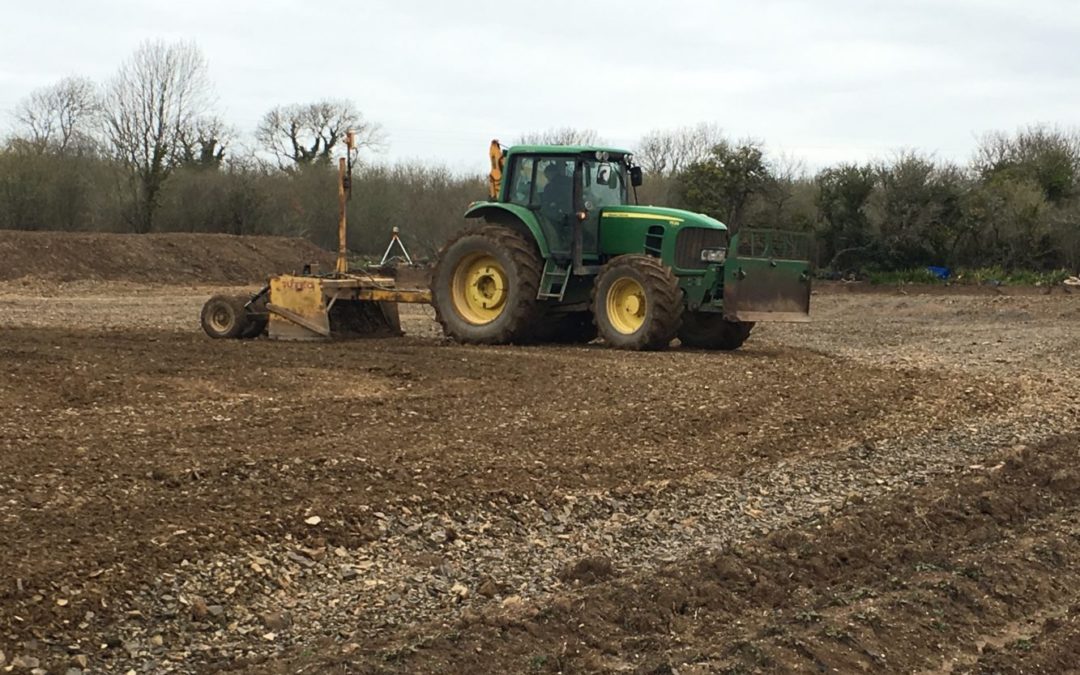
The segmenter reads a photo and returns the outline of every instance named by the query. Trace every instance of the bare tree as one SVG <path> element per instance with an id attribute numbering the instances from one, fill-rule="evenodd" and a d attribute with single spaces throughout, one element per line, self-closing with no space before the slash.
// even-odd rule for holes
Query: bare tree
<path id="1" fill-rule="evenodd" d="M 598 145 L 605 143 L 594 129 L 577 129 L 569 127 L 561 127 L 538 132 L 529 132 L 519 137 L 517 144 L 540 145 Z"/>
<path id="2" fill-rule="evenodd" d="M 202 118 L 210 106 L 210 86 L 205 58 L 193 43 L 166 43 L 157 41 L 143 43 L 122 66 L 106 89 L 104 104 L 105 132 L 115 157 L 127 167 L 135 199 L 131 222 L 136 232 L 149 232 L 153 227 L 153 219 L 159 203 L 161 188 L 173 170 L 183 159 L 184 138 L 192 134 L 198 120 Z"/>
<path id="3" fill-rule="evenodd" d="M 184 130 L 180 136 L 179 164 L 189 167 L 204 169 L 213 169 L 220 168 L 224 160 L 226 151 L 235 134 L 221 119 L 215 116 L 206 116 L 195 121 L 191 128 Z"/>
<path id="4" fill-rule="evenodd" d="M 336 147 L 343 142 L 347 131 L 352 130 L 355 136 L 357 147 L 379 148 L 384 144 L 384 138 L 379 124 L 365 120 L 353 102 L 345 100 L 324 100 L 309 104 L 296 104 L 275 107 L 265 114 L 256 131 L 256 139 L 262 147 L 274 154 L 283 168 L 298 167 L 321 163 L 328 163 L 332 158 Z"/>
<path id="5" fill-rule="evenodd" d="M 768 178 L 762 194 L 762 198 L 770 213 L 770 220 L 778 226 L 790 227 L 786 220 L 785 215 L 789 202 L 795 197 L 796 187 L 801 183 L 808 182 L 809 178 L 805 162 L 801 159 L 789 154 L 781 153 L 767 162 L 768 170 Z"/>
<path id="6" fill-rule="evenodd" d="M 645 135 L 641 140 L 635 154 L 636 159 L 646 172 L 661 175 L 675 175 L 693 163 L 702 161 L 708 158 L 713 148 L 725 141 L 723 133 L 718 125 L 703 122 L 693 126 L 685 126 L 670 130 L 654 130 Z"/>
<path id="7" fill-rule="evenodd" d="M 67 77 L 52 85 L 37 89 L 19 103 L 15 110 L 15 118 L 21 130 L 17 132 L 19 140 L 36 153 L 54 152 L 63 155 L 71 151 L 90 149 L 93 145 L 93 132 L 100 109 L 100 103 L 95 84 L 88 79 L 79 77 Z"/>

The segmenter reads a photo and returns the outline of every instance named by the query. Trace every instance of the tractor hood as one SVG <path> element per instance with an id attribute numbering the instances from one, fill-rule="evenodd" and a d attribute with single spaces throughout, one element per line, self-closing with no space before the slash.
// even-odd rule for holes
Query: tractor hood
<path id="1" fill-rule="evenodd" d="M 712 229 L 727 230 L 726 226 L 721 222 L 709 216 L 684 210 L 663 207 L 636 205 L 617 206 L 603 207 L 601 214 L 601 218 L 622 218 L 634 220 L 651 220 L 664 222 L 672 226 L 682 226 L 687 225 Z"/>

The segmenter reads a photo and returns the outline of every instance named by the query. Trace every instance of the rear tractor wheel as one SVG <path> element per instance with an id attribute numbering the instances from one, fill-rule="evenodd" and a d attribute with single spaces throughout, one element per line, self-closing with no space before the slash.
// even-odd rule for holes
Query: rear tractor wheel
<path id="1" fill-rule="evenodd" d="M 684 317 L 683 324 L 678 333 L 679 341 L 685 346 L 693 348 L 728 350 L 739 349 L 749 336 L 754 323 L 733 321 L 728 320 L 719 314 L 698 312 L 688 313 Z"/>
<path id="2" fill-rule="evenodd" d="M 445 245 L 440 253 L 432 275 L 432 300 L 437 319 L 448 337 L 463 343 L 501 344 L 528 340 L 528 331 L 538 315 L 537 297 L 542 264 L 534 243 L 510 228 L 486 224 L 464 230 Z"/>
<path id="3" fill-rule="evenodd" d="M 217 295 L 210 298 L 203 306 L 200 319 L 203 330 L 210 337 L 216 339 L 234 339 L 242 337 L 246 331 L 250 329 L 250 321 L 244 307 L 246 300 L 241 296 Z"/>
<path id="4" fill-rule="evenodd" d="M 641 255 L 625 255 L 617 257 L 602 268 L 594 283 L 592 306 L 594 318 L 599 334 L 607 344 L 617 348 L 632 350 L 663 349 L 668 346 L 678 331 L 683 313 L 682 292 L 672 271 L 655 258 Z"/>

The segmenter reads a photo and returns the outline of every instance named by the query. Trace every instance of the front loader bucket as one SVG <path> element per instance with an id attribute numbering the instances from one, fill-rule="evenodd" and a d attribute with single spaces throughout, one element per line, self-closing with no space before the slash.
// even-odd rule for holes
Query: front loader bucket
<path id="1" fill-rule="evenodd" d="M 809 322 L 811 271 L 810 255 L 812 240 L 809 234 L 776 230 L 744 229 L 732 237 L 729 255 L 724 267 L 724 313 L 727 318 L 743 322 L 774 321 Z"/>

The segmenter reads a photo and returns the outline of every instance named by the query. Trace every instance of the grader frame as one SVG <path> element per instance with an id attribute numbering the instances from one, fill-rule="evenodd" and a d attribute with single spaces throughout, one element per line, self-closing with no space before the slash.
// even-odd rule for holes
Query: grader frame
<path id="1" fill-rule="evenodd" d="M 271 277 L 265 287 L 251 297 L 217 296 L 210 299 L 203 308 L 202 323 L 205 332 L 212 337 L 254 337 L 265 331 L 271 340 L 323 340 L 335 337 L 401 335 L 396 303 L 431 303 L 431 293 L 426 289 L 398 287 L 396 278 L 382 273 L 350 270 L 347 258 L 347 203 L 350 195 L 352 170 L 356 149 L 354 136 L 351 131 L 346 136 L 347 156 L 339 159 L 338 176 L 339 219 L 338 226 L 338 249 L 334 273 L 320 275 L 314 266 L 306 266 L 302 274 L 282 274 Z"/>

